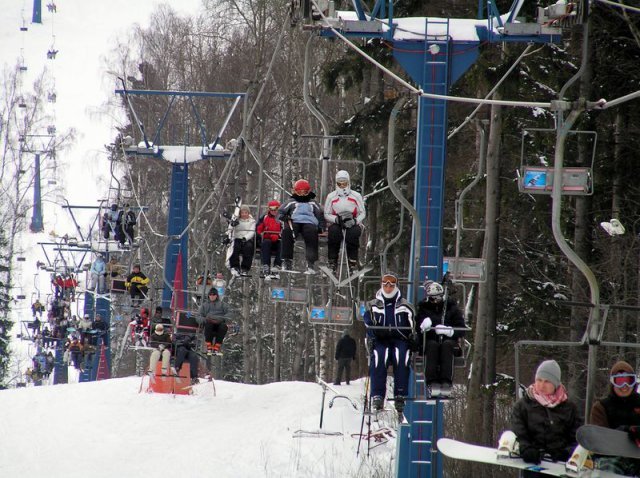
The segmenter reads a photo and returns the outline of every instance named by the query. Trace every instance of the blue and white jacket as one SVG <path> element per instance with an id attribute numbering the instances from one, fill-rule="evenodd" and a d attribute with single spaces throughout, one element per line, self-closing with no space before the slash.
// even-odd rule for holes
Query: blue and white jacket
<path id="1" fill-rule="evenodd" d="M 400 290 L 397 291 L 396 295 L 390 298 L 385 298 L 380 289 L 376 294 L 376 298 L 368 302 L 364 316 L 364 322 L 367 329 L 367 336 L 371 338 L 382 339 L 403 339 L 408 340 L 415 325 L 415 313 L 412 305 L 402 297 Z M 374 329 L 369 327 L 389 327 L 389 329 Z M 402 327 L 402 331 L 397 329 Z"/>

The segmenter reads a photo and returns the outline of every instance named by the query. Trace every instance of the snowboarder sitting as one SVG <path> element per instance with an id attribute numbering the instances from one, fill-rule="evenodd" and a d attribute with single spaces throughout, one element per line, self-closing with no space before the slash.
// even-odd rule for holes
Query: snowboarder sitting
<path id="1" fill-rule="evenodd" d="M 231 245 L 232 251 L 229 257 L 229 265 L 231 272 L 234 276 L 249 276 L 249 272 L 253 259 L 256 224 L 255 219 L 251 216 L 249 206 L 241 205 L 238 220 L 234 221 L 229 224 L 232 242 Z M 242 256 L 242 262 L 240 265 L 240 256 Z"/>
<path id="2" fill-rule="evenodd" d="M 528 387 L 523 397 L 516 402 L 512 411 L 511 422 L 511 429 L 515 434 L 519 444 L 520 456 L 526 463 L 539 464 L 543 455 L 549 455 L 553 461 L 566 461 L 569 457 L 577 444 L 576 439 L 576 432 L 582 421 L 575 403 L 569 399 L 565 388 L 561 382 L 561 370 L 556 360 L 546 360 L 540 364 L 536 371 L 534 383 Z M 525 470 L 522 476 L 526 478 L 544 476 L 540 473 L 533 471 Z"/>
<path id="3" fill-rule="evenodd" d="M 149 280 L 145 274 L 141 272 L 140 265 L 137 264 L 133 266 L 132 273 L 128 275 L 125 285 L 130 292 L 132 303 L 135 306 L 139 305 L 142 300 L 146 298 L 148 290 L 147 284 L 149 283 Z"/>
<path id="4" fill-rule="evenodd" d="M 372 407 L 376 410 L 382 410 L 386 391 L 387 367 L 392 364 L 394 372 L 394 397 L 396 410 L 401 413 L 404 408 L 404 400 L 408 393 L 410 347 L 409 346 L 409 337 L 414 327 L 414 313 L 413 308 L 402 296 L 398 286 L 398 278 L 395 274 L 387 272 L 382 277 L 382 284 L 376 295 L 375 299 L 367 303 L 367 309 L 363 317 L 367 332 L 368 349 L 370 354 L 371 393 Z"/>
<path id="5" fill-rule="evenodd" d="M 207 354 L 210 355 L 219 353 L 225 336 L 228 330 L 226 323 L 228 311 L 226 304 L 219 299 L 217 288 L 210 288 L 208 295 L 208 301 L 206 301 L 200 306 L 196 320 L 200 325 L 204 325 L 204 334 Z"/>
<path id="6" fill-rule="evenodd" d="M 302 235 L 305 242 L 307 267 L 306 273 L 315 274 L 315 263 L 318 258 L 318 235 L 323 233 L 325 225 L 324 216 L 319 205 L 314 201 L 315 195 L 311 190 L 310 183 L 302 178 L 295 182 L 291 198 L 279 208 L 279 220 L 283 221 L 282 242 L 283 270 L 292 270 L 293 253 L 295 240 L 298 235 Z"/>
<path id="7" fill-rule="evenodd" d="M 257 232 L 261 239 L 261 252 L 262 268 L 260 277 L 264 278 L 273 275 L 277 277 L 278 269 L 282 266 L 281 249 L 281 240 L 282 224 L 277 218 L 280 201 L 273 200 L 268 203 L 268 212 L 260 218 L 257 225 Z M 273 269 L 271 266 L 271 257 L 273 257 Z"/>
<path id="8" fill-rule="evenodd" d="M 341 170 L 336 175 L 336 189 L 327 196 L 324 208 L 324 217 L 328 225 L 328 257 L 329 267 L 337 273 L 339 263 L 338 259 L 342 243 L 344 242 L 350 272 L 358 268 L 358 258 L 359 242 L 362 231 L 362 223 L 366 216 L 365 206 L 361 195 L 350 188 L 350 178 L 347 171 Z"/>
<path id="9" fill-rule="evenodd" d="M 590 424 L 597 425 L 627 432 L 633 441 L 640 439 L 640 395 L 637 391 L 637 376 L 632 366 L 624 361 L 619 361 L 612 366 L 609 375 L 609 384 L 607 396 L 595 402 L 590 411 Z M 622 457 L 595 456 L 596 469 L 609 471 L 628 476 L 638 476 L 640 472 L 640 460 Z"/>
<path id="10" fill-rule="evenodd" d="M 344 369 L 345 372 L 346 385 L 349 385 L 351 376 L 351 362 L 355 360 L 356 352 L 356 342 L 349 334 L 346 329 L 343 336 L 336 345 L 335 358 L 338 362 L 336 377 L 334 385 L 341 385 L 342 373 Z"/>
<path id="11" fill-rule="evenodd" d="M 162 375 L 167 375 L 169 370 L 171 352 L 170 351 L 172 342 L 170 334 L 165 333 L 163 324 L 157 324 L 153 332 L 150 337 L 149 345 L 154 348 L 150 357 L 150 363 L 149 370 L 154 375 L 158 361 L 162 358 Z"/>
<path id="12" fill-rule="evenodd" d="M 443 285 L 428 279 L 423 285 L 426 297 L 417 305 L 417 351 L 425 357 L 425 379 L 431 397 L 448 397 L 451 393 L 454 369 L 453 364 L 455 355 L 459 353 L 458 340 L 464 336 L 464 332 L 453 328 L 465 328 L 464 318 L 454 299 L 445 299 Z"/>

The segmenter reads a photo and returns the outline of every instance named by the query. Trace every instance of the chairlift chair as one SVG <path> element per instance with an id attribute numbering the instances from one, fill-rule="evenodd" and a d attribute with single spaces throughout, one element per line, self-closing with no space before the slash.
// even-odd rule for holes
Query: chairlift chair
<path id="1" fill-rule="evenodd" d="M 526 159 L 534 154 L 527 151 L 528 144 L 535 135 L 556 134 L 556 129 L 546 129 L 532 128 L 534 129 L 523 130 L 521 138 L 521 165 L 517 172 L 518 186 L 520 192 L 530 194 L 544 194 L 548 195 L 552 193 L 554 178 L 554 166 L 546 164 L 546 157 L 553 157 L 552 151 L 545 155 L 536 150 L 535 154 L 538 159 L 538 164 L 526 164 Z M 594 182 L 593 173 L 597 141 L 597 133 L 593 131 L 585 131 L 576 130 L 568 132 L 569 136 L 584 135 L 591 143 L 591 160 L 589 166 L 575 166 L 563 167 L 562 174 L 562 194 L 576 196 L 592 195 Z M 569 158 L 569 149 L 564 155 Z"/>

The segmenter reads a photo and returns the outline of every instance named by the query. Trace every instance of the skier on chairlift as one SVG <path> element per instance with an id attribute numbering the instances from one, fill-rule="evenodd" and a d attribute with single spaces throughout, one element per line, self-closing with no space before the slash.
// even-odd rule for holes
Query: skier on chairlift
<path id="1" fill-rule="evenodd" d="M 382 410 L 386 391 L 387 366 L 392 365 L 394 372 L 394 398 L 396 410 L 401 414 L 404 408 L 405 398 L 408 394 L 410 348 L 408 342 L 414 326 L 414 309 L 403 297 L 398 286 L 398 278 L 395 274 L 388 272 L 382 275 L 381 287 L 376 294 L 375 299 L 367 303 L 367 309 L 363 317 L 367 333 L 367 347 L 370 354 L 371 395 L 371 402 L 373 410 Z"/>
<path id="2" fill-rule="evenodd" d="M 290 199 L 279 208 L 279 220 L 283 221 L 282 242 L 283 270 L 292 270 L 294 244 L 297 236 L 302 235 L 305 242 L 307 269 L 305 273 L 310 274 L 316 274 L 315 264 L 318 259 L 318 236 L 324 232 L 325 220 L 320 206 L 313 200 L 316 196 L 307 180 L 299 179 L 294 183 L 293 192 Z"/>
<path id="3" fill-rule="evenodd" d="M 362 223 L 366 216 L 365 206 L 361 195 L 350 188 L 350 177 L 348 171 L 342 170 L 335 175 L 336 189 L 327 195 L 324 207 L 324 215 L 328 228 L 328 258 L 329 266 L 335 273 L 338 269 L 340 248 L 344 240 L 348 260 L 349 270 L 354 272 L 358 267 L 358 258 L 359 242 L 362 231 Z"/>
<path id="4" fill-rule="evenodd" d="M 102 230 L 104 239 L 109 239 L 112 233 L 115 240 L 118 240 L 120 237 L 119 228 L 119 213 L 117 204 L 112 204 L 109 210 L 104 213 L 103 216 Z"/>
<path id="5" fill-rule="evenodd" d="M 125 208 L 118 213 L 118 239 L 121 247 L 123 247 L 127 241 L 130 247 L 133 243 L 135 234 L 134 227 L 137 222 L 135 212 L 131 209 L 129 204 L 125 204 Z"/>
<path id="6" fill-rule="evenodd" d="M 264 278 L 270 277 L 274 278 L 278 278 L 278 270 L 282 267 L 281 248 L 281 239 L 282 223 L 277 219 L 280 202 L 276 200 L 273 200 L 268 203 L 268 211 L 259 219 L 256 229 L 258 234 L 261 239 L 261 252 L 262 268 L 260 276 Z M 273 256 L 273 268 L 271 265 L 271 259 Z"/>
<path id="7" fill-rule="evenodd" d="M 453 328 L 465 328 L 465 323 L 463 315 L 454 299 L 445 298 L 445 292 L 442 285 L 432 280 L 426 280 L 423 286 L 425 291 L 425 297 L 417 306 L 416 330 L 418 338 L 417 345 L 418 353 L 425 356 L 425 379 L 431 397 L 449 397 L 452 389 L 454 356 L 459 352 L 458 339 L 464 336 L 464 332 Z"/>
<path id="8" fill-rule="evenodd" d="M 255 241 L 256 221 L 252 216 L 248 206 L 242 205 L 240 208 L 239 217 L 236 224 L 232 228 L 232 253 L 229 259 L 229 265 L 232 275 L 237 276 L 248 277 L 252 262 L 255 250 Z M 239 260 L 242 255 L 242 261 Z"/>

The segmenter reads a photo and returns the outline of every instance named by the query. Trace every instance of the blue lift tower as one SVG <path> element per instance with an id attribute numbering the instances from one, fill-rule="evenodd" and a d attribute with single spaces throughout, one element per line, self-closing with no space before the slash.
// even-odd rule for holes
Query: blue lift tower
<path id="1" fill-rule="evenodd" d="M 583 6 L 568 3 L 558 11 L 558 4 L 548 8 L 538 8 L 538 18 L 533 23 L 520 23 L 515 20 L 525 0 L 516 0 L 507 14 L 501 16 L 492 0 L 486 2 L 486 18 L 477 20 L 444 18 L 393 18 L 394 1 L 378 0 L 369 14 L 361 0 L 353 0 L 355 12 L 335 12 L 332 2 L 325 0 L 303 0 L 300 12 L 292 13 L 303 17 L 304 29 L 318 32 L 321 36 L 348 38 L 380 38 L 393 45 L 393 56 L 422 92 L 437 95 L 448 95 L 451 87 L 477 60 L 481 43 L 489 42 L 549 43 L 561 41 L 563 21 L 580 22 L 586 13 Z M 418 106 L 414 207 L 419 218 L 420 230 L 413 229 L 410 278 L 418 278 L 409 291 L 409 300 L 417 302 L 418 285 L 426 278 L 438 281 L 443 277 L 443 258 L 442 241 L 448 107 L 448 100 L 420 96 Z M 409 424 L 401 424 L 398 435 L 397 477 L 442 477 L 442 459 L 434 444 L 443 434 L 442 419 L 443 403 L 439 400 L 410 400 L 404 411 Z M 425 396 L 417 390 L 410 390 L 411 397 Z M 416 235 L 420 235 L 419 247 L 416 251 Z"/>
<path id="2" fill-rule="evenodd" d="M 180 284 L 180 289 L 186 288 L 188 268 L 188 226 L 189 221 L 188 202 L 188 176 L 189 164 L 196 161 L 214 158 L 228 160 L 232 152 L 222 148 L 221 140 L 226 128 L 240 101 L 245 97 L 245 93 L 230 93 L 118 89 L 115 92 L 124 96 L 143 140 L 136 144 L 126 145 L 125 150 L 127 154 L 144 157 L 154 157 L 170 161 L 172 165 L 171 184 L 167 233 L 169 240 L 165 255 L 162 302 L 162 308 L 169 308 L 172 304 L 174 284 Z M 185 99 L 189 104 L 200 131 L 200 146 L 178 146 L 162 145 L 162 132 L 173 105 L 178 98 Z M 218 131 L 210 141 L 204 122 L 194 100 L 197 98 L 224 98 L 233 100 L 232 106 Z M 158 124 L 152 138 L 148 137 L 143 124 L 141 123 L 130 98 L 133 96 L 165 97 L 167 105 L 165 112 Z M 177 304 L 185 304 L 186 292 L 175 298 Z"/>

